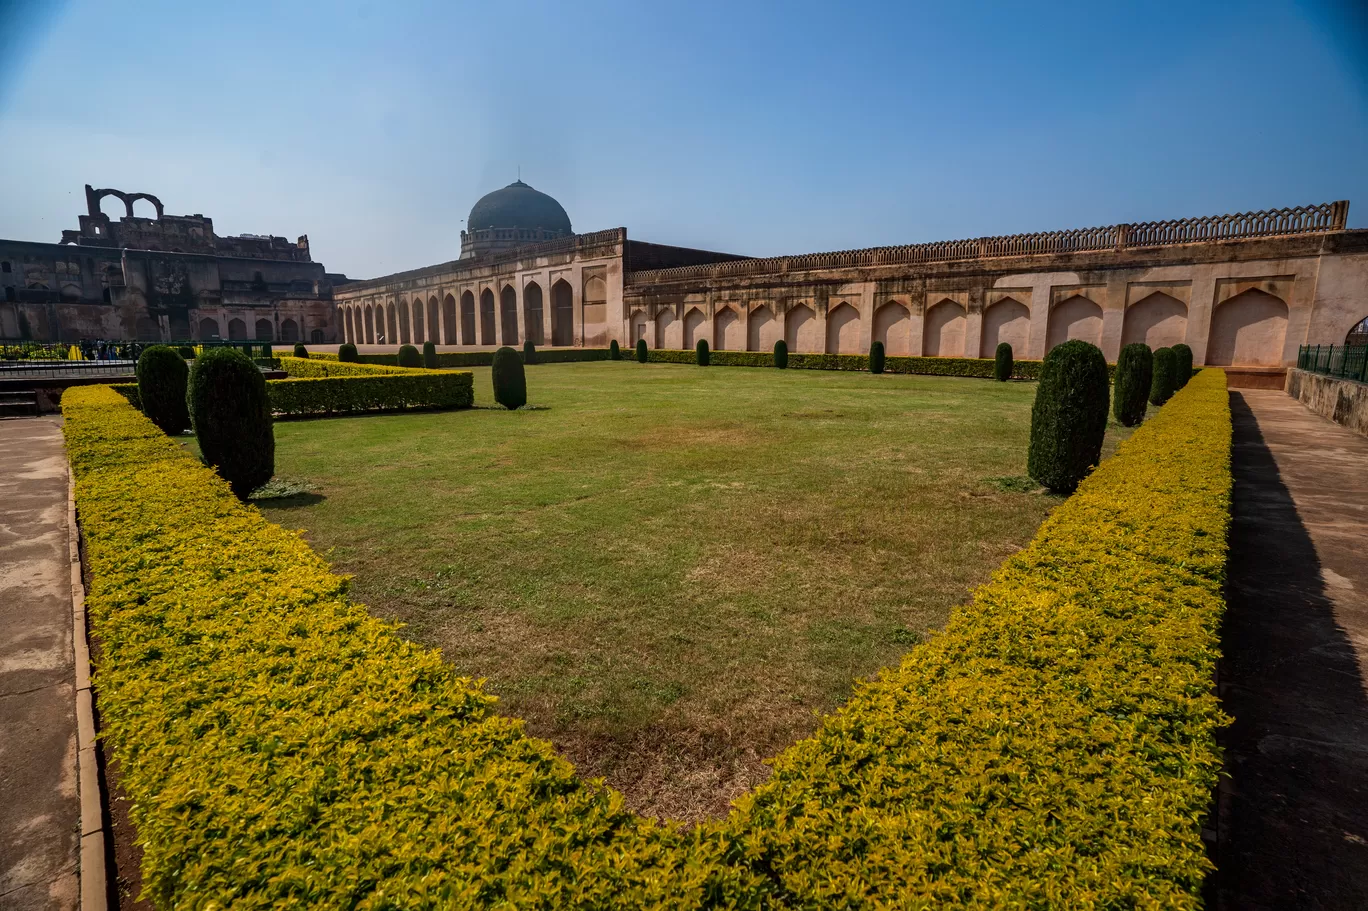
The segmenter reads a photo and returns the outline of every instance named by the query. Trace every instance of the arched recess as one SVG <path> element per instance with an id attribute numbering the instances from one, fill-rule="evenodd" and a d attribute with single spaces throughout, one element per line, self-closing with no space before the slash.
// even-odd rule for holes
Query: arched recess
<path id="1" fill-rule="evenodd" d="M 740 340 L 739 318 L 737 312 L 732 307 L 726 307 L 716 312 L 714 319 L 713 346 L 716 350 L 734 350 L 740 347 Z"/>
<path id="2" fill-rule="evenodd" d="M 1213 313 L 1205 363 L 1218 366 L 1281 366 L 1288 314 L 1287 305 L 1280 299 L 1259 289 L 1249 289 L 1218 305 Z"/>
<path id="3" fill-rule="evenodd" d="M 800 304 L 789 309 L 785 319 L 785 337 L 786 345 L 791 352 L 800 353 L 820 353 L 823 345 L 815 312 L 810 306 Z"/>
<path id="4" fill-rule="evenodd" d="M 988 307 L 983 314 L 981 343 L 979 356 L 985 358 L 995 356 L 998 345 L 1005 342 L 1011 346 L 1014 358 L 1020 359 L 1025 356 L 1029 340 L 1030 326 L 1030 311 L 1026 305 L 1010 297 L 1001 299 Z"/>
<path id="5" fill-rule="evenodd" d="M 1103 318 L 1101 307 L 1096 303 L 1080 295 L 1075 295 L 1053 306 L 1049 314 L 1046 336 L 1046 351 L 1067 340 L 1083 340 L 1099 347 L 1101 343 Z"/>
<path id="6" fill-rule="evenodd" d="M 398 332 L 395 338 L 399 344 L 410 344 L 411 340 L 410 309 L 408 301 L 400 300 L 397 307 Z"/>
<path id="7" fill-rule="evenodd" d="M 782 325 L 768 306 L 761 306 L 750 311 L 747 326 L 747 349 L 753 351 L 763 351 L 772 350 L 774 345 L 782 335 Z"/>
<path id="8" fill-rule="evenodd" d="M 395 302 L 392 300 L 385 306 L 385 311 L 386 325 L 387 329 L 385 339 L 385 344 L 395 344 L 398 337 L 398 330 L 396 308 Z"/>
<path id="9" fill-rule="evenodd" d="M 492 289 L 486 288 L 481 291 L 479 314 L 480 336 L 480 345 L 495 345 L 497 336 L 495 322 L 496 316 L 496 311 L 494 295 Z"/>
<path id="10" fill-rule="evenodd" d="M 300 335 L 298 323 L 292 318 L 287 318 L 282 321 L 280 328 L 280 338 L 282 342 L 289 343 L 300 341 Z"/>
<path id="11" fill-rule="evenodd" d="M 210 318 L 202 318 L 199 323 L 199 334 L 198 338 L 201 340 L 209 340 L 219 338 L 220 332 L 219 325 L 216 319 Z"/>
<path id="12" fill-rule="evenodd" d="M 667 308 L 659 311 L 655 319 L 655 339 L 654 348 L 661 349 L 667 346 L 668 338 L 672 325 L 675 321 L 672 309 Z"/>
<path id="13" fill-rule="evenodd" d="M 270 319 L 261 318 L 256 320 L 255 325 L 255 339 L 258 341 L 272 341 L 274 338 L 274 329 Z"/>
<path id="14" fill-rule="evenodd" d="M 859 352 L 860 317 L 855 307 L 846 302 L 842 302 L 828 311 L 826 341 L 826 353 L 841 354 L 854 354 Z"/>
<path id="15" fill-rule="evenodd" d="M 412 340 L 415 345 L 420 345 L 427 341 L 425 311 L 424 301 L 419 297 L 411 301 L 412 327 Z"/>
<path id="16" fill-rule="evenodd" d="M 557 281 L 551 288 L 552 322 L 552 346 L 569 346 L 574 344 L 573 327 L 573 291 L 569 283 L 562 279 Z"/>
<path id="17" fill-rule="evenodd" d="M 228 328 L 230 340 L 247 340 L 247 328 L 244 320 L 237 318 L 233 318 L 229 320 Z"/>
<path id="18" fill-rule="evenodd" d="M 460 301 L 460 345 L 477 345 L 476 319 L 474 295 L 472 291 L 468 290 L 462 293 Z"/>
<path id="19" fill-rule="evenodd" d="M 440 335 L 442 305 L 438 303 L 438 296 L 434 295 L 428 299 L 425 325 L 426 329 L 426 339 L 436 344 L 442 344 L 443 340 Z M 447 299 L 451 302 L 452 311 L 454 315 L 454 302 L 448 294 Z"/>
<path id="20" fill-rule="evenodd" d="M 1187 308 L 1184 303 L 1162 292 L 1154 292 L 1126 309 L 1123 321 L 1122 344 L 1143 343 L 1154 349 L 1171 346 L 1185 341 L 1187 332 Z"/>
<path id="21" fill-rule="evenodd" d="M 683 345 L 685 349 L 692 349 L 696 347 L 698 340 L 702 339 L 707 340 L 707 320 L 701 309 L 692 306 L 685 314 L 683 329 L 684 336 Z"/>
<path id="22" fill-rule="evenodd" d="M 367 303 L 364 308 L 364 326 L 363 339 L 365 344 L 374 344 L 375 334 L 375 310 L 371 303 Z"/>
<path id="23" fill-rule="evenodd" d="M 632 313 L 630 320 L 631 335 L 630 337 L 631 343 L 634 347 L 637 341 L 647 338 L 647 334 L 649 321 L 644 311 L 638 310 Z"/>
<path id="24" fill-rule="evenodd" d="M 543 293 L 539 283 L 533 281 L 524 286 L 523 295 L 524 331 L 526 339 L 539 346 L 545 344 L 544 317 L 544 306 Z"/>
<path id="25" fill-rule="evenodd" d="M 942 299 L 929 308 L 926 313 L 923 340 L 923 354 L 927 356 L 951 356 L 962 357 L 965 353 L 965 335 L 967 320 L 964 309 L 957 303 L 948 299 Z"/>
<path id="26" fill-rule="evenodd" d="M 898 301 L 888 301 L 875 312 L 873 340 L 882 342 L 887 355 L 905 356 L 910 354 L 911 332 L 911 319 L 909 310 Z"/>
<path id="27" fill-rule="evenodd" d="M 500 295 L 500 313 L 502 336 L 502 345 L 519 345 L 517 291 L 510 285 L 505 285 L 502 289 Z"/>

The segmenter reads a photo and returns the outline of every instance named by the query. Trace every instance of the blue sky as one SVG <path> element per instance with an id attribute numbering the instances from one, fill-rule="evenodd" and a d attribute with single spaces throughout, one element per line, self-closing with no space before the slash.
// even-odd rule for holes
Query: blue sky
<path id="1" fill-rule="evenodd" d="M 875 3 L 453 2 L 223 3 L 0 0 L 0 237 L 56 241 L 84 209 L 83 183 L 157 194 L 172 214 L 205 213 L 220 233 L 309 234 L 315 259 L 358 278 L 455 259 L 464 218 L 478 196 L 517 177 L 560 199 L 580 232 L 625 225 L 633 237 L 761 256 L 1155 219 L 1351 199 L 1350 224 L 1368 227 L 1368 16 L 1357 3 Z"/>

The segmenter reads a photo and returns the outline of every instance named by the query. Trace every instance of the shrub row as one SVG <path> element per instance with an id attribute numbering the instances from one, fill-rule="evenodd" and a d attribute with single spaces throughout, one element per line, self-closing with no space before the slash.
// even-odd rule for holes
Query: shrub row
<path id="1" fill-rule="evenodd" d="M 610 360 L 609 348 L 536 348 L 536 360 L 537 364 L 599 361 Z M 482 366 L 492 366 L 495 351 L 438 352 L 434 350 L 438 368 L 456 368 Z M 358 354 L 355 363 L 392 366 L 398 366 L 398 354 Z M 337 355 L 329 353 L 313 353 L 310 358 L 337 361 Z"/>
<path id="2" fill-rule="evenodd" d="M 995 361 L 991 358 L 917 357 L 885 355 L 883 373 L 993 378 Z M 796 353 L 790 351 L 787 356 L 788 368 L 856 371 L 869 371 L 868 355 Z M 729 351 L 713 349 L 710 353 L 710 364 L 719 366 L 774 367 L 774 352 Z M 647 362 L 689 364 L 695 363 L 695 352 L 691 350 L 648 349 Z M 1037 379 L 1041 362 L 1016 360 L 1013 365 L 1012 377 L 1020 379 Z"/>
<path id="3" fill-rule="evenodd" d="M 347 599 L 346 584 L 295 534 L 270 524 L 112 391 L 78 386 L 64 395 L 65 429 L 92 578 L 86 609 L 103 650 L 95 672 L 106 743 L 117 761 L 143 852 L 143 886 L 156 906 L 281 907 L 803 908 L 984 907 L 1198 908 L 1208 861 L 1199 835 L 1220 764 L 1213 732 L 1225 721 L 1213 692 L 1228 518 L 1230 420 L 1223 373 L 1208 369 L 1118 449 L 939 633 L 873 682 L 860 683 L 848 704 L 776 760 L 771 780 L 740 801 L 730 818 L 686 831 L 635 817 L 601 784 L 579 780 L 547 743 L 526 736 L 520 722 L 496 715 L 481 688 Z"/>

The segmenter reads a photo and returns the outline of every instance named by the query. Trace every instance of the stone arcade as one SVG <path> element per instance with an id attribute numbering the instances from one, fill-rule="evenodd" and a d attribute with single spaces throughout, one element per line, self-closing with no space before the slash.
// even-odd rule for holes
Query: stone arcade
<path id="1" fill-rule="evenodd" d="M 768 351 L 780 337 L 796 352 L 863 353 L 876 338 L 894 355 L 991 357 L 998 342 L 1010 342 L 1019 358 L 1038 358 L 1060 341 L 1077 338 L 1098 344 L 1111 361 L 1125 342 L 1142 341 L 1156 347 L 1187 342 L 1199 363 L 1245 368 L 1245 382 L 1277 381 L 1301 344 L 1339 344 L 1368 313 L 1368 230 L 1346 230 L 1347 202 L 1255 213 L 762 259 L 632 241 L 623 228 L 575 236 L 560 204 L 519 182 L 482 198 L 473 209 L 460 260 L 347 285 L 335 292 L 342 337 L 360 344 L 436 343 L 451 345 L 537 344 L 596 346 L 645 338 L 652 347 L 687 348 L 706 338 L 714 349 Z"/>

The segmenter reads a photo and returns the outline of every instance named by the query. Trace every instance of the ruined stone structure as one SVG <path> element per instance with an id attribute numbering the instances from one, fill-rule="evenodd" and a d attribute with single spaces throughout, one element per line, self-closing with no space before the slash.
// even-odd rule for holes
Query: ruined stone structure
<path id="1" fill-rule="evenodd" d="M 714 349 L 768 351 L 780 337 L 796 352 L 864 353 L 877 338 L 891 355 L 991 357 L 998 342 L 1010 342 L 1018 358 L 1039 358 L 1060 341 L 1077 338 L 1096 343 L 1112 361 L 1123 344 L 1138 340 L 1155 347 L 1187 342 L 1198 363 L 1278 370 L 1295 361 L 1298 344 L 1343 344 L 1350 329 L 1368 316 L 1368 230 L 1346 230 L 1347 201 L 1302 208 L 1012 236 L 762 259 L 642 243 L 620 228 L 537 243 L 509 235 L 506 249 L 474 253 L 449 263 L 349 285 L 336 294 L 344 338 L 361 343 L 517 344 L 604 345 L 612 338 L 627 346 L 644 337 L 654 348 L 688 348 L 706 338 Z"/>
<path id="2" fill-rule="evenodd" d="M 338 341 L 331 289 L 346 277 L 326 274 L 322 265 L 311 261 L 307 236 L 291 242 L 281 237 L 249 235 L 222 238 L 214 233 L 212 220 L 203 216 L 166 216 L 160 199 L 146 194 L 85 186 L 89 214 L 80 217 L 80 229 L 63 231 L 61 244 L 0 240 L 0 338 L 71 342 L 96 338 L 159 341 L 227 339 L 325 343 Z M 112 196 L 123 202 L 127 215 L 115 221 L 100 211 L 101 200 Z M 132 204 L 141 199 L 153 204 L 156 218 L 134 217 Z"/>

